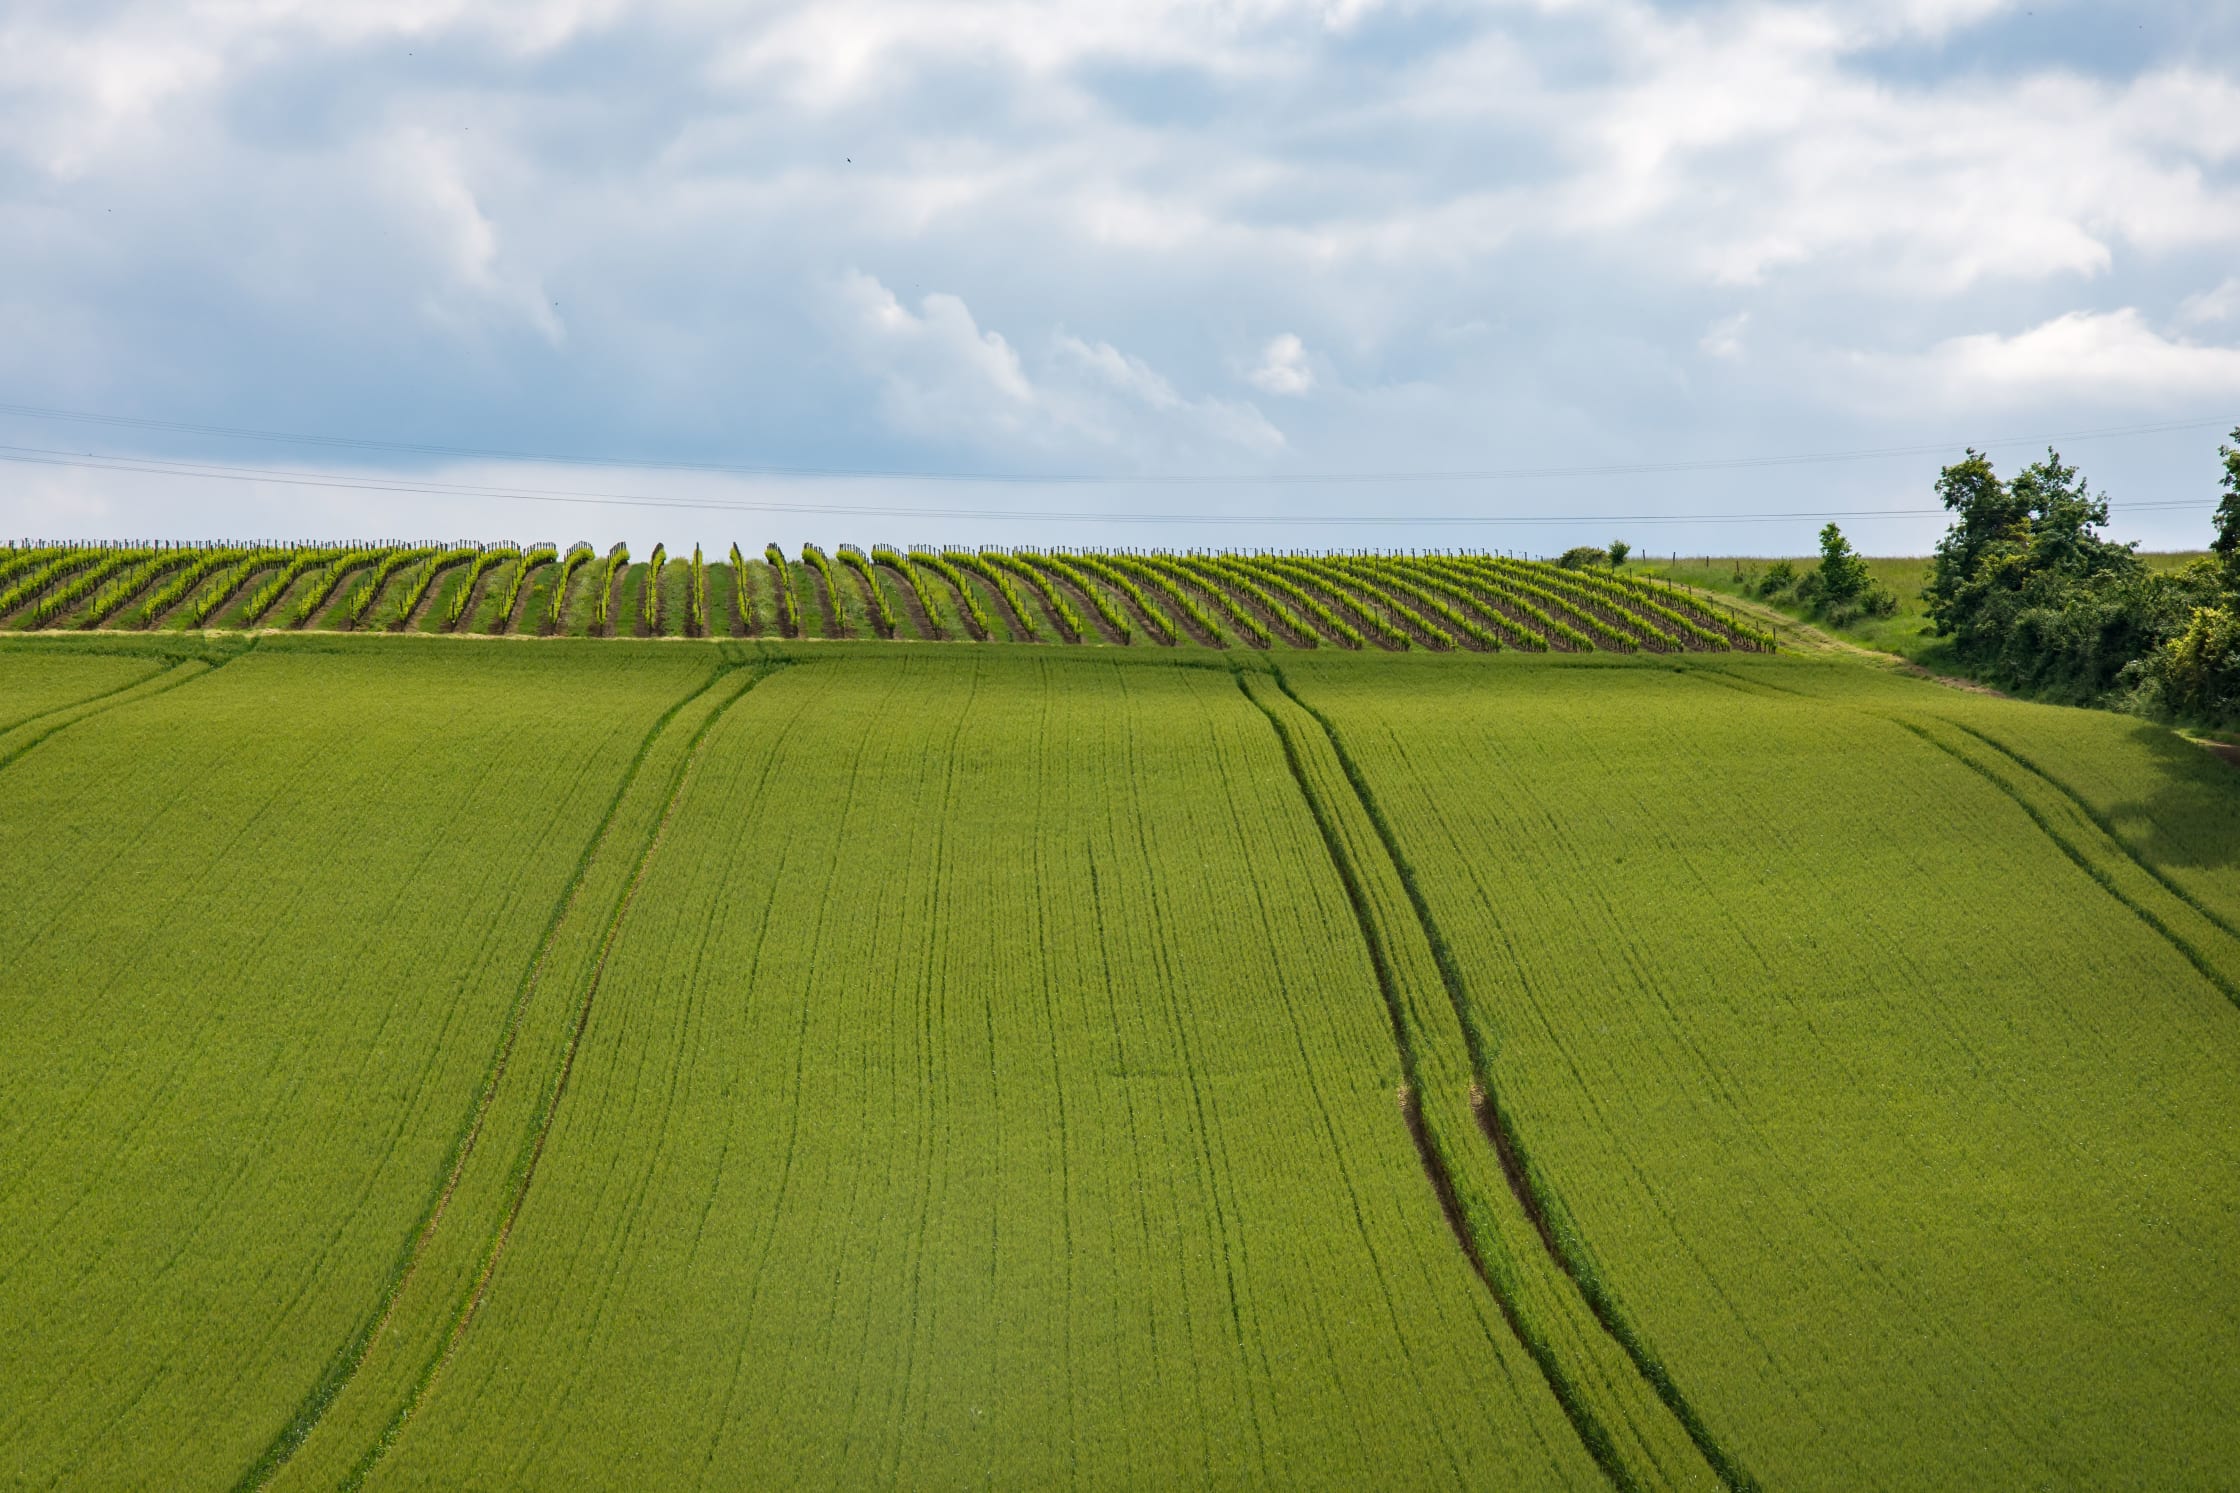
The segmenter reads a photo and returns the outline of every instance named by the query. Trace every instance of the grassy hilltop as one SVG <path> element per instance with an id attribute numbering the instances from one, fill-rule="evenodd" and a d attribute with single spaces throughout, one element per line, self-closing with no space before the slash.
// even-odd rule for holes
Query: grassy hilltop
<path id="1" fill-rule="evenodd" d="M 499 642 L 160 633 L 0 640 L 0 1480 L 38 1486 L 1608 1486 L 2219 1486 L 2240 1453 L 2240 779 L 2209 755 L 2141 721 L 1961 694 L 1853 662 L 1748 653 L 1165 649 L 748 640 Z"/>

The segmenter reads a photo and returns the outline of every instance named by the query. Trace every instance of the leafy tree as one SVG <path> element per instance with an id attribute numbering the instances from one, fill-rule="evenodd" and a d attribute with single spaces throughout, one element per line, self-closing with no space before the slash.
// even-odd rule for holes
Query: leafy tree
<path id="1" fill-rule="evenodd" d="M 1996 544 L 2013 543 L 2027 534 L 2028 503 L 2019 499 L 2001 482 L 1988 458 L 1970 447 L 1962 460 L 1941 470 L 1935 489 L 1944 507 L 1960 516 L 1936 549 L 1924 594 L 1929 614 L 1941 635 L 1956 630 L 1961 597 L 1979 572 L 1985 552 Z"/>
<path id="2" fill-rule="evenodd" d="M 2240 551 L 2240 445 L 2219 447 L 2224 469 L 2222 481 L 2224 492 L 2214 516 L 2217 532 L 2212 549 L 2230 560 Z M 2235 427 L 2230 438 L 2240 444 L 2240 427 Z"/>
<path id="3" fill-rule="evenodd" d="M 2157 666 L 2166 705 L 2184 715 L 2227 722 L 2240 713 L 2240 622 L 2226 606 L 2194 607 L 2183 630 L 2168 640 L 2153 663 Z"/>
<path id="4" fill-rule="evenodd" d="M 1631 546 L 1623 540 L 1612 540 L 1607 550 L 1608 563 L 1614 569 L 1622 567 L 1630 554 Z"/>
<path id="5" fill-rule="evenodd" d="M 1820 533 L 1821 561 L 1818 568 L 1818 595 L 1827 605 L 1836 606 L 1857 600 L 1867 590 L 1871 579 L 1865 559 L 1856 553 L 1837 525 L 1831 522 Z"/>

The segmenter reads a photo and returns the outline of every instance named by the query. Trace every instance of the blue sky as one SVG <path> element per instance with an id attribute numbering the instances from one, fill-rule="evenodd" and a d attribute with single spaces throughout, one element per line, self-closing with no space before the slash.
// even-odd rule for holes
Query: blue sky
<path id="1" fill-rule="evenodd" d="M 2232 6 L 1913 0 L 1870 6 L 1603 3 L 1084 4 L 537 0 L 14 0 L 0 12 L 0 419 L 0 529 L 15 535 L 485 537 L 732 543 L 832 541 L 1555 547 L 1622 534 L 1644 550 L 1801 552 L 1824 514 L 1927 509 L 1934 470 L 1964 444 L 2118 429 L 2062 445 L 2118 506 L 2117 534 L 2163 548 L 2203 541 L 2221 434 L 2240 421 L 2240 16 Z M 1844 520 L 1870 552 L 1924 551 L 1942 524 L 1922 515 Z M 211 427 L 349 438 L 354 446 L 219 436 Z M 1761 458 L 1863 451 L 1899 453 L 1784 465 Z M 158 424 L 70 421 L 23 410 L 66 410 Z"/>

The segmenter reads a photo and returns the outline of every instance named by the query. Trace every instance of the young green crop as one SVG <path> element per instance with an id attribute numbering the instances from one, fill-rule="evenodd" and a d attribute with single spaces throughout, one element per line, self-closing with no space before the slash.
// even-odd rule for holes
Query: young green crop
<path id="1" fill-rule="evenodd" d="M 35 562 L 23 576 L 0 592 L 0 617 L 6 617 L 50 587 L 73 573 L 101 563 L 107 551 L 94 547 L 75 547 L 52 552 L 40 552 L 34 555 Z"/>
<path id="2" fill-rule="evenodd" d="M 980 559 L 992 571 L 1026 581 L 1039 597 L 1055 621 L 1062 643 L 1083 643 L 1091 638 L 1093 631 L 1063 592 L 1053 585 L 1049 575 L 1025 563 L 1007 551 L 988 549 L 979 552 Z"/>
<path id="3" fill-rule="evenodd" d="M 588 543 L 579 542 L 571 547 L 560 563 L 560 572 L 555 578 L 545 606 L 544 613 L 536 629 L 544 635 L 556 635 L 564 629 L 569 584 L 577 571 L 594 560 L 595 552 Z"/>
<path id="4" fill-rule="evenodd" d="M 1104 581 L 1134 603 L 1154 640 L 1166 646 L 1174 646 L 1180 639 L 1175 624 L 1150 598 L 1132 576 L 1102 555 L 1075 551 L 1067 559 L 1080 571 Z"/>
<path id="5" fill-rule="evenodd" d="M 847 630 L 841 595 L 828 557 L 820 547 L 805 543 L 801 550 L 803 560 L 814 572 L 822 589 L 831 626 L 826 636 L 846 636 Z"/>
<path id="6" fill-rule="evenodd" d="M 1494 569 L 1477 557 L 1447 562 L 1433 571 L 1448 575 L 1474 593 L 1496 598 L 1501 606 L 1527 619 L 1550 643 L 1559 640 L 1571 651 L 1592 651 L 1595 645 L 1593 637 L 1548 612 L 1535 598 L 1536 590 L 1518 584 L 1505 572 Z"/>
<path id="7" fill-rule="evenodd" d="M 730 548 L 729 561 L 731 570 L 733 614 L 735 624 L 742 634 L 752 634 L 755 629 L 753 610 L 749 588 L 747 563 L 737 545 L 733 543 Z"/>
<path id="8" fill-rule="evenodd" d="M 1242 565 L 1234 555 L 1222 554 L 1196 557 L 1186 562 L 1187 568 L 1211 584 L 1217 585 L 1234 598 L 1240 598 L 1264 613 L 1289 635 L 1288 640 L 1295 646 L 1311 649 L 1321 646 L 1323 639 L 1314 626 L 1297 614 L 1281 596 L 1261 585 L 1254 572 Z"/>
<path id="9" fill-rule="evenodd" d="M 291 629 L 303 629 L 331 597 L 346 575 L 353 570 L 376 564 L 391 552 L 377 549 L 349 549 L 338 555 L 324 567 L 318 570 L 297 595 L 290 608 L 284 625 Z"/>
<path id="10" fill-rule="evenodd" d="M 972 588 L 958 569 L 940 554 L 923 548 L 912 548 L 908 557 L 913 566 L 922 567 L 946 582 L 957 601 L 960 616 L 964 619 L 967 630 L 976 640 L 987 641 L 995 635 L 995 625 L 977 591 Z"/>
<path id="11" fill-rule="evenodd" d="M 882 638 L 892 639 L 896 635 L 898 623 L 891 601 L 877 568 L 861 549 L 851 544 L 842 544 L 838 550 L 841 560 L 859 575 L 868 598 L 874 626 Z"/>
<path id="12" fill-rule="evenodd" d="M 1106 562 L 1115 570 L 1131 578 L 1161 599 L 1164 606 L 1185 615 L 1212 647 L 1227 647 L 1229 640 L 1221 623 L 1199 603 L 1189 587 L 1178 582 L 1174 574 L 1157 564 L 1152 558 L 1124 553 L 1105 555 Z"/>
<path id="13" fill-rule="evenodd" d="M 1461 634 L 1488 650 L 1497 650 L 1504 645 L 1497 631 L 1480 623 L 1452 604 L 1448 598 L 1426 582 L 1428 578 L 1416 567 L 1375 559 L 1357 559 L 1343 563 L 1353 573 L 1373 582 L 1385 596 L 1387 605 L 1394 605 L 1402 599 L 1429 612 L 1444 625 L 1440 630 Z"/>
<path id="14" fill-rule="evenodd" d="M 1325 607 L 1331 619 L 1354 629 L 1354 641 L 1364 644 L 1371 635 L 1382 646 L 1402 652 L 1414 642 L 1406 632 L 1388 622 L 1375 605 L 1367 604 L 1342 571 L 1325 559 L 1310 560 L 1283 556 L 1262 556 L 1261 563 L 1269 571 L 1287 577 L 1306 595 Z"/>
<path id="15" fill-rule="evenodd" d="M 431 558 L 441 552 L 437 548 L 423 546 L 391 549 L 383 552 L 371 574 L 359 582 L 344 604 L 338 621 L 345 627 L 355 629 L 363 626 L 379 597 L 395 573 L 411 564 Z"/>
<path id="16" fill-rule="evenodd" d="M 596 635 L 608 629 L 617 574 L 630 563 L 627 544 L 617 542 L 602 561 L 596 586 L 588 626 L 591 634 Z"/>
<path id="17" fill-rule="evenodd" d="M 91 630 L 106 622 L 159 577 L 167 573 L 190 567 L 198 551 L 174 548 L 160 550 L 105 581 L 95 589 L 92 599 L 77 618 L 77 627 Z"/>
<path id="18" fill-rule="evenodd" d="M 487 631 L 495 635 L 509 630 L 526 581 L 534 570 L 557 559 L 555 547 L 549 544 L 538 544 L 520 554 L 512 569 L 496 606 L 492 611 Z"/>
<path id="19" fill-rule="evenodd" d="M 1132 643 L 1135 629 L 1124 611 L 1075 564 L 1068 555 L 1030 550 L 1020 550 L 1013 553 L 1023 562 L 1070 586 L 1089 601 L 1105 624 L 1123 645 Z"/>
<path id="20" fill-rule="evenodd" d="M 910 558 L 890 546 L 879 545 L 871 551 L 873 561 L 901 577 L 917 602 L 931 640 L 947 636 L 939 612 L 919 570 L 908 562 Z"/>
<path id="21" fill-rule="evenodd" d="M 993 587 L 1018 621 L 1021 641 L 1033 641 L 1037 636 L 1033 616 L 1009 571 L 992 564 L 979 552 L 956 547 L 943 550 L 943 556 L 960 571 L 976 575 Z"/>
<path id="22" fill-rule="evenodd" d="M 1316 628 L 1334 641 L 1355 649 L 1366 646 L 1367 641 L 1359 630 L 1335 612 L 1326 600 L 1307 591 L 1276 557 L 1263 554 L 1229 558 L 1226 567 L 1232 574 L 1248 576 L 1260 584 L 1278 593 L 1312 620 L 1314 627 L 1306 630 L 1310 636 Z"/>
<path id="23" fill-rule="evenodd" d="M 688 598 L 688 611 L 685 631 L 687 636 L 704 637 L 710 633 L 707 599 L 706 567 L 700 545 L 696 541 L 690 564 Z"/>
<path id="24" fill-rule="evenodd" d="M 791 569 L 783 550 L 774 542 L 766 546 L 765 559 L 773 574 L 777 598 L 778 624 L 781 636 L 796 639 L 803 634 Z"/>
<path id="25" fill-rule="evenodd" d="M 393 604 L 384 625 L 387 630 L 402 630 L 411 624 L 429 593 L 443 573 L 457 565 L 474 563 L 484 551 L 475 546 L 459 546 L 440 551 L 430 558 L 417 575 L 402 590 Z"/>

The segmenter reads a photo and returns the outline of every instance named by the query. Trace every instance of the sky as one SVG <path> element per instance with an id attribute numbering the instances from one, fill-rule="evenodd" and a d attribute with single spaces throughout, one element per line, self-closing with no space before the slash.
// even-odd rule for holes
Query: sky
<path id="1" fill-rule="evenodd" d="M 2240 424 L 2240 5 L 1912 0 L 1860 5 L 1561 0 L 1456 5 L 1358 0 L 1012 4 L 1007 0 L 0 0 L 0 534 L 22 537 L 554 540 L 759 550 L 764 542 L 1555 549 L 1623 536 L 1643 552 L 1804 554 L 1830 515 L 1869 553 L 1925 553 L 1940 532 L 1933 478 L 1972 443 L 2010 473 L 2054 442 L 2114 504 L 2113 535 L 2159 549 L 2205 543 L 2226 433 Z"/>

